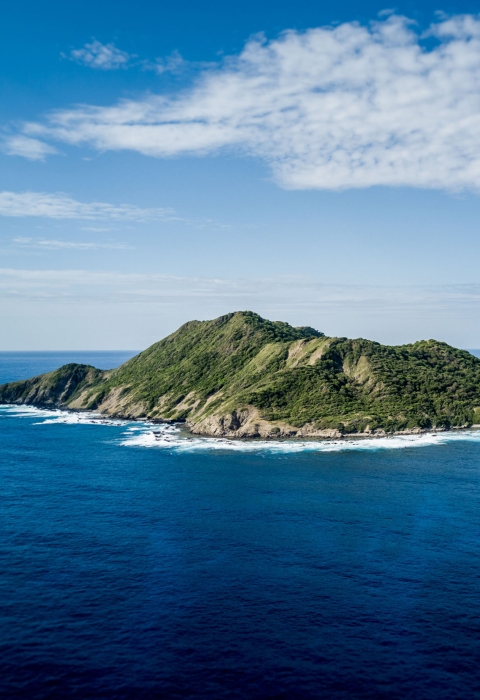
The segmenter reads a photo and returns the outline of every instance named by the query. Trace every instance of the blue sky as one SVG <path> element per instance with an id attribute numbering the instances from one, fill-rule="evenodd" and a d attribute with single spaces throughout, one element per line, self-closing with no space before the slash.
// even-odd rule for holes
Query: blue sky
<path id="1" fill-rule="evenodd" d="M 404 3 L 391 8 L 376 2 L 245 2 L 232 6 L 218 2 L 51 2 L 6 6 L 1 27 L 0 236 L 1 349 L 141 349 L 190 319 L 208 319 L 232 310 L 250 308 L 270 318 L 315 326 L 330 335 L 364 336 L 388 343 L 408 342 L 434 336 L 461 347 L 480 347 L 479 223 L 480 219 L 480 22 L 475 4 Z"/>

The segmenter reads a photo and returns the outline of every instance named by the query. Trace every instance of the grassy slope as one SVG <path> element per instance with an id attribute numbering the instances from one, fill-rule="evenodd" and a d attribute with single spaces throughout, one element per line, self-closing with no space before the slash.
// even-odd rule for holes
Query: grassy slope
<path id="1" fill-rule="evenodd" d="M 184 405 L 187 396 L 187 404 L 192 404 L 198 400 L 202 403 L 219 391 L 224 391 L 240 376 L 247 365 L 252 366 L 245 379 L 245 387 L 260 380 L 266 370 L 263 363 L 258 364 L 259 353 L 264 355 L 270 372 L 280 369 L 290 343 L 306 338 L 321 337 L 321 333 L 310 328 L 294 328 L 283 322 L 270 322 L 250 312 L 225 315 L 212 321 L 187 323 L 170 336 L 155 344 L 113 372 L 101 389 L 103 395 L 116 388 L 129 387 L 128 393 L 129 401 L 142 404 L 146 413 L 167 418 L 185 418 L 190 411 L 186 408 L 178 409 L 179 404 Z"/>
<path id="2" fill-rule="evenodd" d="M 319 427 L 343 427 L 339 424 L 348 424 L 349 430 L 361 431 L 367 426 L 395 430 L 419 427 L 462 425 L 474 422 L 474 409 L 480 402 L 480 361 L 469 354 L 435 341 L 424 341 L 400 347 L 389 347 L 365 340 L 332 339 L 320 360 L 312 366 L 301 365 L 280 372 L 263 386 L 252 389 L 247 400 L 260 408 L 266 418 L 273 420 L 284 419 L 297 426 L 312 422 Z"/>
<path id="3" fill-rule="evenodd" d="M 480 404 L 480 360 L 465 352 L 436 341 L 423 341 L 410 345 L 391 347 L 361 339 L 327 338 L 310 328 L 295 329 L 284 323 L 272 323 L 250 312 L 237 312 L 209 322 L 191 322 L 112 372 L 78 371 L 70 390 L 52 390 L 51 395 L 64 397 L 56 401 L 77 408 L 95 408 L 120 415 L 170 419 L 186 418 L 194 426 L 211 417 L 215 419 L 252 406 L 258 409 L 259 418 L 268 421 L 272 427 L 286 424 L 299 428 L 307 423 L 311 430 L 339 429 L 348 432 L 362 432 L 367 426 L 391 431 L 434 426 L 464 426 L 476 421 L 475 410 Z M 51 374 L 27 382 L 0 388 L 0 400 L 23 400 L 40 403 L 37 382 L 54 386 L 58 378 Z"/>
<path id="4" fill-rule="evenodd" d="M 93 384 L 102 380 L 106 373 L 91 366 L 72 363 L 63 366 L 57 370 L 25 381 L 19 381 L 0 386 L 0 401 L 7 403 L 22 403 L 34 405 L 49 406 L 65 405 L 75 397 L 81 395 L 83 391 Z"/>

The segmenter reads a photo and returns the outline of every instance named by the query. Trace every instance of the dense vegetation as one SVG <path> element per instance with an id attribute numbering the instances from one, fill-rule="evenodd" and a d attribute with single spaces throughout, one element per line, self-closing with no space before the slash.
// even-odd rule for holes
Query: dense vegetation
<path id="1" fill-rule="evenodd" d="M 422 341 L 409 346 L 389 347 L 365 340 L 334 339 L 315 366 L 298 367 L 281 372 L 266 385 L 253 390 L 246 398 L 247 402 L 259 407 L 269 420 L 287 420 L 296 427 L 315 421 L 319 427 L 336 427 L 343 430 L 346 423 L 350 431 L 362 431 L 369 425 L 370 429 L 381 427 L 388 431 L 397 431 L 418 426 L 422 428 L 470 424 L 474 421 L 474 409 L 480 401 L 480 361 L 466 352 L 457 350 L 437 341 Z M 369 375 L 365 377 L 352 377 L 348 369 L 357 365 L 363 359 Z"/>
<path id="2" fill-rule="evenodd" d="M 465 352 L 433 340 L 395 347 L 361 339 L 329 338 L 311 328 L 294 328 L 286 323 L 268 321 L 251 312 L 238 312 L 205 322 L 192 321 L 112 372 L 103 372 L 82 366 L 69 366 L 39 378 L 0 387 L 0 400 L 95 409 L 117 415 L 175 420 L 186 419 L 193 428 L 208 433 L 212 425 L 223 425 L 223 416 L 232 416 L 255 409 L 257 424 L 262 423 L 264 433 L 308 427 L 309 433 L 332 429 L 344 433 L 361 433 L 381 429 L 388 432 L 436 427 L 467 426 L 476 421 L 480 405 L 480 360 Z M 241 424 L 237 422 L 229 431 L 234 433 Z M 247 434 L 256 434 L 252 427 Z"/>
<path id="3" fill-rule="evenodd" d="M 152 411 L 160 396 L 169 396 L 168 407 L 173 410 L 192 390 L 202 402 L 229 384 L 267 346 L 273 343 L 275 360 L 268 370 L 280 369 L 289 344 L 293 341 L 313 337 L 323 337 L 323 334 L 311 328 L 293 328 L 288 323 L 268 321 L 251 312 L 224 315 L 216 320 L 202 323 L 195 321 L 187 323 L 169 337 L 155 344 L 113 372 L 105 388 L 128 385 L 133 387 L 136 399 L 144 401 Z M 261 377 L 263 367 L 252 366 L 247 380 L 257 381 Z"/>

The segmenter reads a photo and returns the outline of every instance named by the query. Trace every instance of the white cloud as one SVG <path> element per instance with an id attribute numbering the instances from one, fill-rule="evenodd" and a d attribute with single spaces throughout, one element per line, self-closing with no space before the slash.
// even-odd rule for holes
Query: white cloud
<path id="1" fill-rule="evenodd" d="M 30 160 L 44 160 L 45 156 L 58 153 L 57 149 L 52 146 L 37 139 L 20 134 L 6 138 L 1 149 L 8 155 L 15 156 L 15 155 L 24 157 Z"/>
<path id="2" fill-rule="evenodd" d="M 189 67 L 203 68 L 212 66 L 214 64 L 203 62 L 189 62 L 182 57 L 178 50 L 174 50 L 170 55 L 153 60 L 139 59 L 136 54 L 130 54 L 117 48 L 113 43 L 103 44 L 96 39 L 79 49 L 72 50 L 68 56 L 62 52 L 61 56 L 95 69 L 107 70 L 124 69 L 134 67 L 140 67 L 144 70 L 150 70 L 160 75 L 166 73 L 178 73 Z"/>
<path id="3" fill-rule="evenodd" d="M 117 205 L 101 202 L 86 203 L 80 202 L 62 193 L 53 194 L 38 192 L 17 192 L 2 191 L 0 195 L 0 216 L 19 217 L 33 216 L 54 219 L 112 220 L 131 221 L 172 221 L 179 220 L 172 209 L 164 208 L 142 208 L 126 204 Z"/>
<path id="4" fill-rule="evenodd" d="M 109 243 L 87 242 L 69 241 L 42 239 L 37 239 L 26 237 L 16 237 L 12 242 L 23 247 L 30 247 L 48 249 L 63 249 L 86 250 L 105 249 L 130 250 L 135 249 L 131 246 L 123 243 Z"/>
<path id="5" fill-rule="evenodd" d="M 144 63 L 144 69 L 154 71 L 160 75 L 167 72 L 178 73 L 188 65 L 190 65 L 181 55 L 176 49 L 168 56 L 164 58 L 157 58 L 154 63 L 148 61 Z"/>
<path id="6" fill-rule="evenodd" d="M 70 55 L 71 59 L 78 63 L 92 68 L 104 70 L 113 70 L 126 67 L 132 57 L 126 52 L 120 50 L 111 43 L 105 45 L 94 39 L 91 43 L 87 43 L 81 49 L 71 50 Z"/>
<path id="7" fill-rule="evenodd" d="M 354 22 L 302 31 L 287 31 L 271 42 L 259 36 L 249 41 L 239 56 L 226 59 L 220 67 L 203 71 L 192 87 L 180 93 L 122 101 L 110 107 L 84 106 L 55 112 L 44 123 L 26 124 L 23 133 L 103 150 L 129 149 L 157 158 L 191 153 L 202 155 L 226 149 L 262 158 L 271 167 L 274 177 L 282 187 L 302 189 L 336 189 L 380 185 L 448 188 L 480 188 L 480 19 L 476 16 L 441 17 L 422 38 L 411 21 L 393 14 L 364 26 Z M 422 41 L 428 35 L 436 37 L 434 48 L 426 49 Z"/>

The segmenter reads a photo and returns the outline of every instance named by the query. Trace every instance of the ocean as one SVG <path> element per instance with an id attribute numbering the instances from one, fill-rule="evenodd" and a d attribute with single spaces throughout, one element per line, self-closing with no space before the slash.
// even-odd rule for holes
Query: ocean
<path id="1" fill-rule="evenodd" d="M 0 407 L 0 696 L 7 698 L 147 700 L 151 698 L 262 699 L 410 698 L 435 700 L 478 697 L 480 682 L 480 431 L 454 432 L 440 435 L 326 442 L 240 442 L 194 438 L 177 428 L 99 419 L 95 414 L 76 415 L 64 412 L 5 406 Z M 0 353 L 0 382 L 32 376 L 73 360 L 108 368 L 123 363 L 133 353 Z"/>

